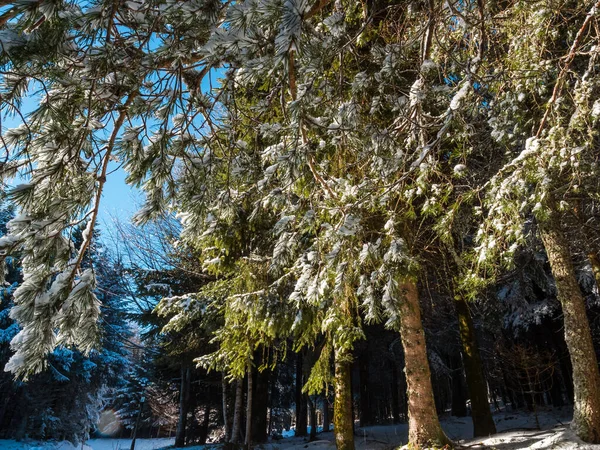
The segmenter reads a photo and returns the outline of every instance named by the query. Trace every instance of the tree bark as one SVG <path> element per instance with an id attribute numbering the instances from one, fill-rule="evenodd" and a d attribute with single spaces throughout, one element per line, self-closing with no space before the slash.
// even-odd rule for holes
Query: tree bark
<path id="1" fill-rule="evenodd" d="M 185 445 L 186 428 L 187 422 L 187 417 L 189 410 L 189 405 L 191 373 L 191 368 L 182 365 L 181 372 L 181 381 L 179 405 L 179 418 L 177 426 L 175 443 L 175 447 L 184 447 Z"/>
<path id="2" fill-rule="evenodd" d="M 358 360 L 359 364 L 360 392 L 360 427 L 370 426 L 372 421 L 371 414 L 369 390 L 369 362 L 368 347 L 359 356 Z"/>
<path id="3" fill-rule="evenodd" d="M 562 230 L 559 217 L 555 212 L 551 212 L 550 217 L 540 223 L 541 237 L 545 247 L 557 288 L 558 298 L 562 306 L 565 338 L 569 351 L 573 372 L 574 396 L 574 413 L 571 427 L 580 438 L 587 442 L 600 443 L 600 375 L 583 297 L 577 282 L 567 240 Z"/>
<path id="4" fill-rule="evenodd" d="M 188 417 L 186 422 L 185 441 L 185 445 L 188 446 L 192 444 L 197 437 L 198 433 L 198 423 L 196 415 L 197 403 L 198 398 L 197 397 L 192 390 L 191 383 L 190 381 L 188 408 Z"/>
<path id="5" fill-rule="evenodd" d="M 225 439 L 228 443 L 231 439 L 230 431 L 230 426 L 228 410 L 227 403 L 228 392 L 227 385 L 228 387 L 227 381 L 225 377 L 225 372 L 222 372 L 222 412 L 224 423 L 224 427 Z"/>
<path id="6" fill-rule="evenodd" d="M 424 448 L 432 445 L 442 447 L 451 443 L 444 433 L 440 425 L 436 411 L 424 333 L 421 317 L 418 292 L 416 284 L 413 280 L 407 279 L 401 284 L 405 294 L 400 304 L 400 332 L 405 358 L 405 368 L 408 398 L 409 430 L 409 443 L 416 448 Z"/>
<path id="7" fill-rule="evenodd" d="M 390 360 L 391 371 L 392 377 L 391 400 L 392 404 L 391 410 L 392 410 L 393 423 L 396 424 L 400 423 L 400 414 L 399 395 L 398 376 L 398 372 L 395 361 Z"/>
<path id="8" fill-rule="evenodd" d="M 268 403 L 269 407 L 268 420 L 268 429 L 267 436 L 271 436 L 273 429 L 273 413 L 276 391 L 277 387 L 278 371 L 278 365 L 275 365 L 270 375 L 270 385 Z"/>
<path id="9" fill-rule="evenodd" d="M 463 362 L 469 395 L 471 400 L 471 410 L 474 429 L 474 437 L 480 437 L 497 433 L 494 421 L 491 414 L 487 391 L 487 385 L 484 374 L 483 367 L 476 337 L 475 330 L 469 307 L 465 299 L 460 295 L 455 295 L 455 308 L 457 312 L 462 349 Z"/>
<path id="10" fill-rule="evenodd" d="M 245 445 L 247 450 L 251 450 L 252 440 L 252 423 L 253 415 L 252 417 L 253 399 L 253 367 L 249 362 L 248 367 L 248 375 L 247 398 L 246 418 L 246 422 Z"/>
<path id="11" fill-rule="evenodd" d="M 140 401 L 140 405 L 139 409 L 132 435 L 132 441 L 130 446 L 130 450 L 134 450 L 136 442 L 138 429 L 139 429 L 139 425 L 140 423 L 143 410 L 143 406 L 145 401 L 145 397 L 142 397 Z"/>
<path id="12" fill-rule="evenodd" d="M 296 406 L 296 419 L 295 436 L 307 436 L 307 400 L 306 395 L 302 392 L 303 384 L 303 356 L 302 352 L 298 352 L 296 358 L 295 398 Z"/>
<path id="13" fill-rule="evenodd" d="M 206 443 L 208 436 L 209 427 L 210 423 L 210 417 L 211 407 L 209 402 L 206 406 L 205 404 L 203 420 L 200 426 L 199 433 L 198 443 L 201 445 L 207 444 Z"/>
<path id="14" fill-rule="evenodd" d="M 334 431 L 337 450 L 354 450 L 354 439 L 353 420 L 352 405 L 351 370 L 352 368 L 351 355 L 347 354 L 336 354 L 335 358 L 334 391 L 335 389 L 334 412 Z"/>
<path id="15" fill-rule="evenodd" d="M 252 364 L 248 364 L 248 392 L 246 406 L 246 449 L 249 450 L 252 448 L 252 408 L 253 384 L 254 382 L 252 372 Z"/>
<path id="16" fill-rule="evenodd" d="M 327 393 L 323 395 L 323 431 L 324 432 L 329 432 L 330 418 L 330 413 L 329 415 L 330 410 L 329 405 L 328 395 Z"/>
<path id="17" fill-rule="evenodd" d="M 308 400 L 309 418 L 310 430 L 309 441 L 313 442 L 316 438 L 317 430 L 317 417 L 316 398 L 311 399 L 309 396 Z"/>
<path id="18" fill-rule="evenodd" d="M 266 369 L 260 372 L 256 369 L 254 369 L 255 380 L 254 385 L 252 421 L 252 442 L 256 444 L 266 442 L 267 440 L 267 420 L 269 397 L 270 370 Z M 261 356 L 257 354 L 257 358 L 261 358 Z"/>
<path id="19" fill-rule="evenodd" d="M 451 415 L 458 417 L 465 417 L 467 414 L 466 399 L 464 394 L 463 371 L 463 367 L 460 360 L 460 355 L 456 354 L 450 356 L 451 380 Z M 473 421 L 476 415 L 473 412 Z"/>
<path id="20" fill-rule="evenodd" d="M 234 408 L 234 416 L 230 440 L 231 444 L 237 444 L 239 443 L 241 428 L 241 424 L 243 396 L 243 379 L 238 379 L 236 382 L 236 392 Z"/>

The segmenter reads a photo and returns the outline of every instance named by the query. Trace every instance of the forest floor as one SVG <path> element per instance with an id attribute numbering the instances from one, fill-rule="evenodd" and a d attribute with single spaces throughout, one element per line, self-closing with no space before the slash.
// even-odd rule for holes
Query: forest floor
<path id="1" fill-rule="evenodd" d="M 499 412 L 494 414 L 498 434 L 488 438 L 472 439 L 472 423 L 470 417 L 445 417 L 441 419 L 442 426 L 448 436 L 462 449 L 475 450 L 491 449 L 498 450 L 518 450 L 522 449 L 545 450 L 567 450 L 578 449 L 600 450 L 600 445 L 589 445 L 578 439 L 569 429 L 570 411 L 541 410 L 537 415 L 537 421 L 534 414 L 522 412 Z M 408 429 L 407 423 L 396 425 L 385 425 L 357 428 L 355 440 L 356 450 L 392 450 L 407 443 Z M 74 446 L 67 442 L 51 443 L 29 442 L 19 442 L 8 440 L 0 440 L 0 450 L 130 450 L 131 439 L 90 439 L 84 445 Z M 316 441 L 308 442 L 307 438 L 288 437 L 257 446 L 256 450 L 335 450 L 334 436 L 332 432 L 318 434 Z M 172 448 L 174 439 L 163 438 L 159 439 L 138 439 L 134 450 L 155 450 Z M 221 446 L 217 444 L 188 447 L 185 450 L 218 450 Z"/>
<path id="2" fill-rule="evenodd" d="M 442 426 L 447 435 L 461 448 L 471 450 L 487 449 L 504 450 L 533 449 L 542 450 L 559 449 L 563 450 L 580 449 L 600 450 L 600 445 L 590 445 L 583 442 L 571 432 L 568 425 L 571 418 L 571 411 L 558 411 L 544 410 L 537 413 L 537 422 L 535 414 L 522 412 L 499 412 L 494 414 L 498 434 L 488 438 L 472 438 L 472 418 L 445 417 L 441 419 Z M 408 439 L 408 424 L 365 427 L 356 429 L 355 446 L 357 450 L 390 450 L 406 444 Z M 333 433 L 320 433 L 315 441 L 310 443 L 301 438 L 287 438 L 257 447 L 266 450 L 335 450 Z"/>

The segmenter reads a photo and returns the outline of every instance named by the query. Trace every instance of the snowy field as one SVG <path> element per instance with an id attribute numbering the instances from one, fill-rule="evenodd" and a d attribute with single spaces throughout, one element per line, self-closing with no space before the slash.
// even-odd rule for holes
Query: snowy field
<path id="1" fill-rule="evenodd" d="M 569 412 L 541 411 L 538 415 L 537 423 L 534 414 L 503 412 L 494 415 L 499 433 L 487 439 L 473 439 L 471 419 L 451 417 L 442 419 L 442 425 L 446 433 L 460 448 L 476 450 L 480 449 L 509 450 L 527 449 L 538 450 L 568 450 L 581 449 L 600 450 L 600 445 L 591 445 L 583 443 L 568 428 Z M 391 450 L 402 446 L 407 443 L 408 428 L 407 424 L 392 425 L 357 428 L 356 433 L 356 450 Z M 132 441 L 128 439 L 92 439 L 76 447 L 67 442 L 55 443 L 19 442 L 8 440 L 0 440 L 0 450 L 129 450 Z M 319 434 L 316 441 L 308 443 L 307 439 L 290 437 L 256 446 L 259 450 L 335 450 L 333 432 Z M 156 450 L 173 446 L 174 439 L 137 439 L 135 450 Z M 188 447 L 189 450 L 200 450 L 220 447 L 217 445 Z"/>

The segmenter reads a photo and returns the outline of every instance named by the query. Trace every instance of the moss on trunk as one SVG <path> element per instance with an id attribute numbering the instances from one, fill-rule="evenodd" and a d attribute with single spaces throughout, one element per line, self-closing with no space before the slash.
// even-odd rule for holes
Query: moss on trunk
<path id="1" fill-rule="evenodd" d="M 570 426 L 580 438 L 591 443 L 600 443 L 600 375 L 583 297 L 577 282 L 567 240 L 562 230 L 560 219 L 556 213 L 551 213 L 550 217 L 540 223 L 541 235 L 548 257 L 557 288 L 558 298 L 562 306 L 564 321 L 564 329 L 565 339 L 569 352 L 573 370 L 574 398 L 574 415 Z"/>
<path id="2" fill-rule="evenodd" d="M 462 296 L 458 295 L 455 298 L 455 305 L 458 318 L 460 335 L 462 346 L 462 351 L 463 361 L 472 410 L 472 417 L 475 437 L 486 436 L 496 433 L 496 428 L 491 413 L 487 393 L 487 385 L 483 371 L 483 367 L 475 334 L 474 327 L 468 304 Z"/>
<path id="3" fill-rule="evenodd" d="M 431 380 L 431 376 L 427 354 L 424 331 L 422 323 L 417 286 L 413 280 L 407 279 L 401 284 L 406 297 L 401 302 L 400 327 L 401 339 L 405 356 L 405 369 L 407 385 L 409 424 L 409 442 L 413 447 L 420 448 L 432 446 L 442 447 L 446 445 L 451 445 L 451 441 L 447 438 L 440 425 L 436 410 Z"/>
<path id="4" fill-rule="evenodd" d="M 334 386 L 335 390 L 334 411 L 334 431 L 337 450 L 354 450 L 354 436 L 353 425 L 352 402 L 351 379 L 351 371 L 352 365 L 350 355 L 344 354 L 335 354 L 335 365 Z"/>

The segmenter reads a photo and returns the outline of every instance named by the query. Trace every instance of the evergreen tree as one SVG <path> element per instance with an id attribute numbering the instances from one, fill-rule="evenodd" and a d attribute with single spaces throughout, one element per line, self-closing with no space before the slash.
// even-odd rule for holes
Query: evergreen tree
<path id="1" fill-rule="evenodd" d="M 119 386 L 122 368 L 128 365 L 127 351 L 123 343 L 130 333 L 123 314 L 122 304 L 121 276 L 118 265 L 113 265 L 96 238 L 85 258 L 84 265 L 98 271 L 97 296 L 103 300 L 100 349 L 85 356 L 77 350 L 61 346 L 50 353 L 48 361 L 49 370 L 33 376 L 25 383 L 11 379 L 11 374 L 4 372 L 3 395 L 4 402 L 0 424 L 0 431 L 4 436 L 13 438 L 66 439 L 75 442 L 85 440 L 93 429 L 111 391 Z M 5 365 L 11 354 L 7 344 L 17 333 L 19 328 L 17 323 L 7 317 L 12 305 L 12 296 L 20 282 L 20 270 L 19 259 L 14 259 L 6 278 L 8 284 L 12 280 L 13 284 L 3 289 L 2 361 Z M 10 205 L 2 216 L 14 216 Z M 72 238 L 78 240 L 77 232 Z"/>
<path id="2" fill-rule="evenodd" d="M 135 219 L 140 224 L 176 212 L 181 222 L 179 241 L 208 275 L 201 283 L 163 294 L 157 310 L 168 318 L 163 337 L 181 336 L 182 347 L 174 350 L 237 381 L 233 443 L 239 438 L 244 378 L 247 382 L 246 444 L 250 446 L 254 371 L 276 363 L 289 338 L 295 351 L 310 347 L 321 351 L 303 389 L 317 395 L 334 382 L 336 443 L 339 449 L 353 449 L 351 373 L 355 344 L 365 337 L 363 323 L 382 322 L 400 334 L 405 359 L 410 443 L 417 447 L 450 444 L 438 421 L 424 326 L 423 287 L 431 272 L 429 251 L 450 260 L 457 273 L 447 284 L 461 316 L 464 355 L 476 343 L 464 300 L 478 296 L 516 262 L 515 253 L 539 237 L 544 244 L 564 316 L 565 338 L 571 357 L 575 396 L 574 431 L 588 442 L 600 441 L 600 378 L 584 302 L 577 280 L 568 235 L 585 235 L 580 221 L 568 220 L 573 211 L 585 218 L 598 200 L 596 132 L 598 112 L 596 4 L 585 11 L 578 2 L 419 2 L 274 0 L 169 2 L 165 1 L 81 4 L 42 1 L 11 6 L 2 16 L 3 111 L 19 113 L 19 102 L 39 88 L 45 95 L 30 115 L 20 117 L 24 124 L 2 134 L 10 156 L 1 169 L 4 179 L 21 172 L 29 181 L 9 191 L 19 210 L 0 243 L 3 253 L 21 255 L 24 281 L 15 291 L 11 315 L 22 329 L 12 341 L 16 352 L 6 367 L 23 377 L 30 376 L 52 363 L 53 349 L 77 345 L 86 356 L 98 345 L 99 279 L 89 259 L 102 194 L 113 159 L 119 159 L 128 173 L 128 182 L 143 189 L 147 200 Z M 485 410 L 487 431 L 494 431 L 483 398 L 483 382 L 476 356 L 465 359 L 479 410 Z M 182 363 L 180 396 L 182 433 L 188 411 L 186 401 L 191 369 Z M 222 77 L 213 92 L 203 92 L 202 82 L 218 69 Z M 218 348 L 207 356 L 196 351 L 213 332 Z M 260 348 L 275 352 L 267 362 L 255 359 Z M 85 222 L 79 241 L 71 239 Z"/>

